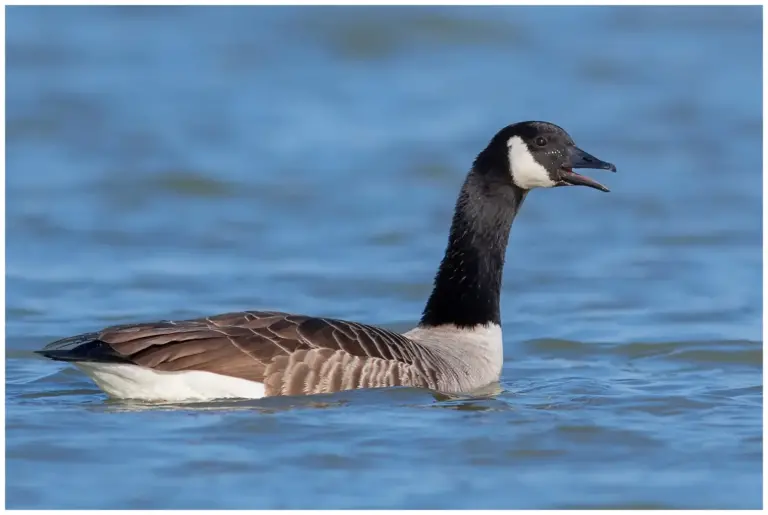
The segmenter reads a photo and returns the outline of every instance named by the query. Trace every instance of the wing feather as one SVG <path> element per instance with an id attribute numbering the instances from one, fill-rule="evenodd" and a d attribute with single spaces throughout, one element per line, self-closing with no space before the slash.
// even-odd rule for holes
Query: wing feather
<path id="1" fill-rule="evenodd" d="M 247 311 L 187 320 L 113 326 L 98 332 L 80 335 L 50 343 L 40 353 L 50 358 L 68 361 L 126 362 L 162 371 L 206 371 L 264 383 L 268 395 L 316 393 L 384 384 L 434 387 L 436 380 L 429 367 L 417 367 L 418 360 L 428 357 L 431 353 L 403 335 L 372 326 L 340 320 L 296 315 L 273 311 Z"/>

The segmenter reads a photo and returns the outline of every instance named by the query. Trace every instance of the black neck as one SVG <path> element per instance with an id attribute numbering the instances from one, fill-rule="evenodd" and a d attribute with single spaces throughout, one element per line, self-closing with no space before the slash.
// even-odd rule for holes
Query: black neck
<path id="1" fill-rule="evenodd" d="M 420 326 L 436 326 L 444 324 L 453 324 L 459 327 L 468 327 L 493 323 L 500 325 L 500 294 L 506 247 L 512 222 L 525 197 L 525 191 L 503 180 L 501 174 L 480 172 L 474 168 L 468 175 L 458 197 L 451 227 L 448 246 L 434 281 L 434 287 L 423 313 Z"/>

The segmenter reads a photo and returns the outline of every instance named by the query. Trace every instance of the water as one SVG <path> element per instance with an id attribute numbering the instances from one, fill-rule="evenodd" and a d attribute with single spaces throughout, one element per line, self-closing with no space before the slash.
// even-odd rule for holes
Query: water
<path id="1" fill-rule="evenodd" d="M 761 253 L 761 8 L 245 8 L 9 8 L 7 12 L 6 494 L 8 508 L 538 508 L 583 507 L 752 508 L 761 507 L 762 412 Z M 445 244 L 451 211 L 460 184 L 474 156 L 501 126 L 524 119 L 548 119 L 565 127 L 584 149 L 619 166 L 619 174 L 590 173 L 613 190 L 564 189 L 533 192 L 513 226 L 503 289 L 505 361 L 499 394 L 480 399 L 447 400 L 413 389 L 350 392 L 327 396 L 165 407 L 110 401 L 76 370 L 31 354 L 53 339 L 113 324 L 265 308 L 347 318 L 405 330 L 417 321 Z"/>

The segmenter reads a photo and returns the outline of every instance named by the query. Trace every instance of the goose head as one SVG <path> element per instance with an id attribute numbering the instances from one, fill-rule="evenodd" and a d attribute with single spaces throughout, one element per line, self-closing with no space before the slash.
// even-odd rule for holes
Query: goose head
<path id="1" fill-rule="evenodd" d="M 577 147 L 570 135 L 562 128 L 551 123 L 538 121 L 528 121 L 510 125 L 500 130 L 494 137 L 484 151 L 480 153 L 475 164 L 477 170 L 492 170 L 506 174 L 515 186 L 525 191 L 537 188 L 548 188 L 564 186 L 586 186 L 607 192 L 608 188 L 598 182 L 575 171 L 575 169 L 596 169 L 616 171 L 615 165 L 601 160 Z"/>

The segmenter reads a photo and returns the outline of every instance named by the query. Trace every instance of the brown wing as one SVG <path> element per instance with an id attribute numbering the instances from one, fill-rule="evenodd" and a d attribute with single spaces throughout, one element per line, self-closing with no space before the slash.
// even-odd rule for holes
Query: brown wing
<path id="1" fill-rule="evenodd" d="M 379 328 L 340 320 L 294 315 L 279 312 L 247 311 L 197 319 L 109 327 L 97 333 L 91 333 L 54 342 L 40 352 L 47 357 L 69 361 L 127 362 L 161 371 L 206 371 L 264 383 L 269 395 L 330 392 L 355 388 L 406 385 L 433 388 L 437 387 L 436 366 L 437 358 L 430 350 L 399 334 Z"/>

